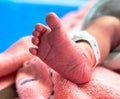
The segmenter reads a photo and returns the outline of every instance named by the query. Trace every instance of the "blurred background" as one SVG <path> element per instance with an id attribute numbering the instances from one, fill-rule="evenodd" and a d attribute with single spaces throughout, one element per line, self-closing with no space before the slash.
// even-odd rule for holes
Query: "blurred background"
<path id="1" fill-rule="evenodd" d="M 4 51 L 9 47 L 15 42 L 19 39 L 24 36 L 31 35 L 32 30 L 33 30 L 36 23 L 42 23 L 46 25 L 45 20 L 45 16 L 50 12 L 54 12 L 60 17 L 64 16 L 67 13 L 73 10 L 76 10 L 84 6 L 89 0 L 0 0 L 0 53 Z"/>

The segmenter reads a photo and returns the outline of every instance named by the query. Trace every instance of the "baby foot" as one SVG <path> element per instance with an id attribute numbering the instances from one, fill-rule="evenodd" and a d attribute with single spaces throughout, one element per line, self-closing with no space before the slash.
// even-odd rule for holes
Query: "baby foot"
<path id="1" fill-rule="evenodd" d="M 53 13 L 47 14 L 46 21 L 50 29 L 40 24 L 37 24 L 35 29 L 33 32 L 33 41 L 32 39 L 33 44 L 38 46 L 38 49 L 31 48 L 30 51 L 32 54 L 36 55 L 42 59 L 45 63 L 59 73 L 64 77 L 74 82 L 75 83 L 84 83 L 89 81 L 91 76 L 91 69 L 94 64 L 94 55 L 92 50 L 88 43 L 84 42 L 80 43 L 76 43 L 71 40 L 67 34 L 66 31 L 63 26 L 61 20 Z"/>
<path id="2" fill-rule="evenodd" d="M 50 70 L 40 59 L 36 58 L 32 59 L 32 60 L 25 63 L 22 69 L 21 68 L 18 72 L 16 81 L 17 91 L 19 95 L 20 99 L 48 99 L 50 97 L 52 90 L 52 84 L 50 74 Z"/>

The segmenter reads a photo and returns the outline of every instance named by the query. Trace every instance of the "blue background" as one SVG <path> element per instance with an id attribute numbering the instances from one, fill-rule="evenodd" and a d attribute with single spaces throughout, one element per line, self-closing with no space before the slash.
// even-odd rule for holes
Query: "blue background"
<path id="1" fill-rule="evenodd" d="M 50 12 L 55 12 L 60 18 L 68 12 L 72 10 L 77 10 L 78 8 L 83 6 L 89 0 L 58 0 L 60 2 L 57 2 L 57 0 L 22 0 L 1 0 L 0 3 L 0 52 L 2 52 L 4 51 L 20 38 L 27 35 L 31 35 L 32 30 L 33 30 L 36 23 L 42 23 L 46 25 L 45 20 L 45 16 Z"/>

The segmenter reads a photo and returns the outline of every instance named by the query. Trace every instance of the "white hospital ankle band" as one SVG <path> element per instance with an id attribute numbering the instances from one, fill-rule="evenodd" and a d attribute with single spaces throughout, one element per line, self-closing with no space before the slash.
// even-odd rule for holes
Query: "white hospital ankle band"
<path id="1" fill-rule="evenodd" d="M 100 52 L 96 39 L 86 31 L 79 31 L 73 30 L 75 31 L 70 32 L 70 34 L 69 34 L 71 39 L 76 42 L 77 41 L 79 41 L 84 40 L 88 42 L 92 48 L 94 52 L 96 60 L 96 64 L 94 65 L 97 65 L 100 59 Z"/>

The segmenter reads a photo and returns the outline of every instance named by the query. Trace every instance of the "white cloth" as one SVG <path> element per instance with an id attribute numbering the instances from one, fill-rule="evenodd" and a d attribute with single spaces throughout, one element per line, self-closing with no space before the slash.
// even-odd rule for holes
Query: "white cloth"
<path id="1" fill-rule="evenodd" d="M 94 38 L 91 34 L 84 30 L 82 31 L 73 30 L 73 32 L 72 30 L 70 34 L 69 32 L 69 36 L 73 41 L 77 42 L 78 41 L 84 40 L 88 42 L 92 48 L 96 59 L 96 63 L 95 66 L 99 63 L 100 57 L 101 56 L 98 44 L 96 40 L 96 38 Z"/>
<path id="2" fill-rule="evenodd" d="M 108 57 L 104 62 L 104 66 L 111 69 L 120 69 L 120 45 L 108 55 Z M 70 38 L 74 41 L 82 40 L 85 39 L 85 41 L 87 36 L 89 40 L 86 40 L 90 43 L 92 43 L 93 41 L 93 44 L 91 45 L 94 45 L 93 39 L 91 39 L 91 35 L 87 35 L 89 33 L 87 31 L 87 34 L 85 32 L 85 35 L 80 35 L 80 33 L 84 34 L 82 33 L 86 31 L 78 31 L 74 30 L 72 31 L 68 34 Z M 93 47 L 92 47 L 94 52 L 96 56 L 96 60 L 99 61 L 100 55 L 98 54 L 97 56 L 96 52 L 98 51 L 99 53 L 99 47 L 97 47 L 97 49 Z M 95 41 L 96 43 L 95 44 L 97 44 L 96 39 Z M 81 36 L 83 37 L 80 37 Z"/>

